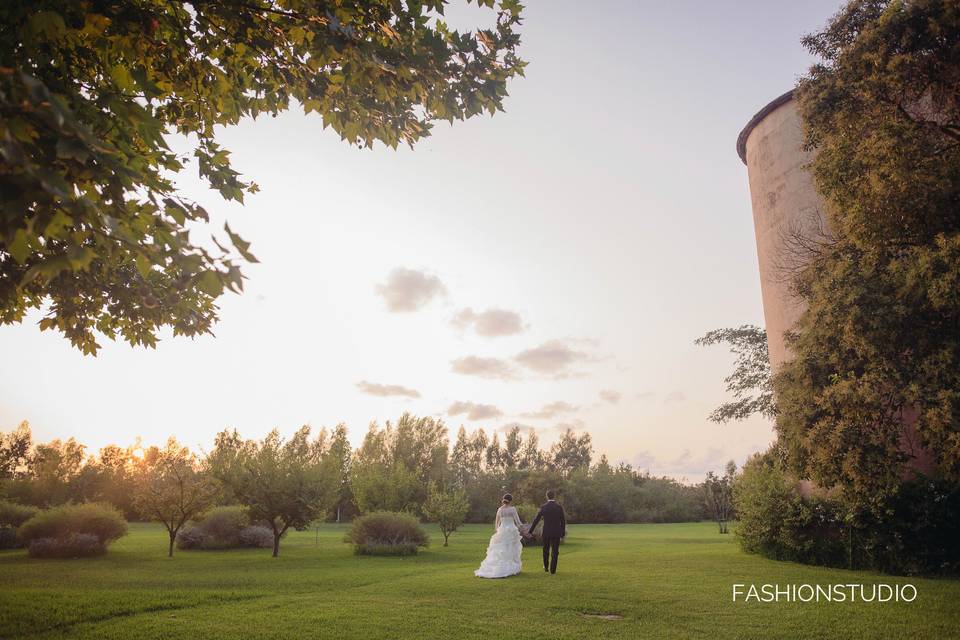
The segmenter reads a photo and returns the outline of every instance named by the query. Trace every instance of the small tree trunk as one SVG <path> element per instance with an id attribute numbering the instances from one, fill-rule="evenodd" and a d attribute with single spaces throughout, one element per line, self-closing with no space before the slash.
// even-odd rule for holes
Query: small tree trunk
<path id="1" fill-rule="evenodd" d="M 275 558 L 279 556 L 279 549 L 281 533 L 274 528 L 274 543 L 272 556 Z"/>
<path id="2" fill-rule="evenodd" d="M 169 533 L 169 542 L 168 557 L 172 558 L 173 556 L 175 539 L 176 537 L 176 532 L 171 530 Z"/>
<path id="3" fill-rule="evenodd" d="M 450 532 L 443 531 L 444 539 L 444 545 L 442 546 L 448 546 L 448 541 L 450 533 Z"/>

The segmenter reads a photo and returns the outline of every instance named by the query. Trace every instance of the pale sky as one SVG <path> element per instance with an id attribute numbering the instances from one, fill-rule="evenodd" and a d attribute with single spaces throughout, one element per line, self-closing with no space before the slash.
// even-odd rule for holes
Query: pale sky
<path id="1" fill-rule="evenodd" d="M 225 204 L 191 173 L 179 178 L 185 193 L 199 201 L 248 240 L 261 263 L 246 267 L 246 292 L 223 297 L 216 337 L 163 338 L 155 351 L 104 341 L 99 357 L 82 356 L 58 333 L 38 331 L 35 313 L 20 326 L 0 326 L 0 432 L 28 419 L 37 441 L 74 436 L 94 452 L 104 444 L 161 443 L 170 435 L 197 449 L 209 449 L 215 433 L 229 426 L 258 439 L 275 426 L 287 435 L 306 422 L 318 428 L 345 421 L 358 445 L 370 421 L 397 418 L 403 411 L 442 416 L 454 436 L 459 425 L 490 431 L 515 422 L 536 428 L 545 446 L 567 425 L 592 433 L 596 451 L 655 473 L 696 480 L 706 472 L 765 448 L 773 438 L 770 422 L 758 418 L 719 427 L 705 418 L 725 397 L 723 381 L 733 361 L 726 349 L 695 347 L 692 341 L 710 329 L 763 321 L 747 174 L 733 147 L 739 130 L 760 107 L 792 86 L 812 61 L 799 42 L 803 34 L 820 28 L 839 7 L 838 0 L 711 2 L 584 2 L 532 0 L 526 10 L 521 54 L 529 63 L 526 76 L 512 82 L 505 113 L 437 127 L 413 150 L 357 150 L 298 110 L 224 130 L 221 140 L 233 153 L 233 166 L 263 189 L 242 207 Z"/>

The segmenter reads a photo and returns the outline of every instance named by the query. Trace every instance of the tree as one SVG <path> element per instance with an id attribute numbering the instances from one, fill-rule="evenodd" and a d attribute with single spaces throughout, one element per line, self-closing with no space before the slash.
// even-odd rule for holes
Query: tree
<path id="1" fill-rule="evenodd" d="M 728 392 L 734 394 L 734 401 L 724 403 L 710 414 L 709 419 L 720 424 L 733 420 L 743 420 L 756 413 L 771 420 L 776 414 L 771 371 L 766 333 L 764 329 L 753 325 L 743 325 L 737 328 L 724 328 L 711 331 L 696 340 L 694 344 L 706 346 L 724 343 L 730 344 L 730 352 L 736 355 L 734 372 L 725 379 Z"/>
<path id="2" fill-rule="evenodd" d="M 527 438 L 519 455 L 518 462 L 518 468 L 525 471 L 539 470 L 545 467 L 544 457 L 542 452 L 539 448 L 539 440 L 535 430 L 530 428 Z"/>
<path id="3" fill-rule="evenodd" d="M 137 478 L 134 491 L 135 506 L 144 517 L 161 522 L 167 530 L 169 538 L 168 557 L 172 557 L 177 534 L 187 522 L 204 512 L 212 505 L 216 492 L 208 477 L 201 472 L 196 456 L 171 437 L 165 446 L 146 464 Z"/>
<path id="4" fill-rule="evenodd" d="M 420 485 L 414 473 L 402 465 L 397 464 L 385 465 L 359 458 L 352 466 L 351 482 L 357 505 L 361 513 L 369 513 L 377 511 L 417 512 L 422 502 L 417 502 Z"/>
<path id="5" fill-rule="evenodd" d="M 357 511 L 351 486 L 351 467 L 352 451 L 347 435 L 347 426 L 341 423 L 334 430 L 330 445 L 329 452 L 332 462 L 336 464 L 339 484 L 337 498 L 334 508 L 335 522 L 340 523 L 342 517 L 351 517 Z"/>
<path id="6" fill-rule="evenodd" d="M 439 420 L 429 417 L 418 417 L 405 412 L 395 424 L 389 421 L 381 429 L 377 423 L 372 423 L 352 463 L 351 483 L 358 507 L 365 513 L 376 510 L 407 511 L 418 513 L 426 500 L 429 482 L 442 479 L 446 475 L 449 445 L 446 426 Z"/>
<path id="7" fill-rule="evenodd" d="M 386 442 L 392 461 L 405 467 L 416 475 L 421 485 L 418 497 L 421 504 L 425 499 L 429 480 L 442 478 L 446 470 L 449 447 L 447 430 L 443 421 L 427 416 L 421 418 L 405 411 L 394 425 L 388 420 L 385 426 Z"/>
<path id="8" fill-rule="evenodd" d="M 99 450 L 96 460 L 90 460 L 85 467 L 95 474 L 94 484 L 91 495 L 86 497 L 86 501 L 105 501 L 120 509 L 128 520 L 136 515 L 135 505 L 133 504 L 134 488 L 142 463 L 133 453 L 139 448 L 139 442 L 124 449 L 115 445 L 107 445 Z"/>
<path id="9" fill-rule="evenodd" d="M 503 468 L 503 453 L 499 443 L 499 435 L 495 432 L 485 453 L 485 464 L 487 471 L 495 473 L 501 472 Z"/>
<path id="10" fill-rule="evenodd" d="M 728 533 L 728 522 L 731 518 L 733 510 L 733 501 L 732 490 L 736 469 L 735 463 L 731 460 L 726 465 L 725 472 L 722 477 L 716 475 L 713 471 L 709 471 L 704 482 L 705 502 L 708 510 L 718 524 L 720 534 Z"/>
<path id="11" fill-rule="evenodd" d="M 258 187 L 242 179 L 215 136 L 222 128 L 262 114 L 278 115 L 297 102 L 307 113 L 314 112 L 346 142 L 364 146 L 414 144 L 439 120 L 453 121 L 502 110 L 508 80 L 523 73 L 524 62 L 516 56 L 521 10 L 518 0 L 478 0 L 477 5 L 493 10 L 495 24 L 462 34 L 443 22 L 443 0 L 404 3 L 382 0 L 336 3 L 319 0 L 189 0 L 185 2 L 90 3 L 53 0 L 12 0 L 0 6 L 0 192 L 0 322 L 20 323 L 29 309 L 48 309 L 39 327 L 58 330 L 86 354 L 97 354 L 97 334 L 155 347 L 157 329 L 170 326 L 175 336 L 208 333 L 217 318 L 216 300 L 225 289 L 242 290 L 241 263 L 255 260 L 247 242 L 225 225 L 230 250 L 215 238 L 217 252 L 190 238 L 189 228 L 210 219 L 205 209 L 179 192 L 174 179 L 192 160 L 169 150 L 168 135 L 190 136 L 199 176 L 226 199 L 241 202 Z"/>
<path id="12" fill-rule="evenodd" d="M 207 457 L 209 471 L 247 508 L 251 521 L 264 521 L 272 530 L 274 539 L 273 557 L 278 557 L 281 538 L 288 529 L 305 530 L 315 518 L 323 516 L 335 502 L 339 485 L 337 464 L 329 456 L 326 432 L 322 430 L 314 440 L 310 439 L 310 426 L 303 426 L 285 442 L 275 428 L 260 442 L 250 440 L 242 441 L 236 431 L 223 431 L 217 435 L 214 449 Z"/>
<path id="13" fill-rule="evenodd" d="M 550 456 L 553 467 L 565 476 L 578 469 L 589 468 L 593 451 L 590 433 L 583 433 L 578 437 L 571 429 L 567 429 L 557 442 L 551 447 Z"/>
<path id="14" fill-rule="evenodd" d="M 501 451 L 501 457 L 504 468 L 508 470 L 514 469 L 518 466 L 520 459 L 523 442 L 519 426 L 513 425 L 507 432 L 505 438 L 503 447 Z"/>
<path id="15" fill-rule="evenodd" d="M 19 471 L 26 461 L 32 444 L 32 438 L 28 422 L 22 421 L 16 429 L 6 434 L 0 434 L 0 479 L 12 478 Z"/>
<path id="16" fill-rule="evenodd" d="M 470 455 L 471 445 L 465 429 L 462 425 L 458 431 L 456 440 L 451 453 L 449 461 L 450 470 L 453 477 L 459 486 L 467 486 L 473 474 L 473 470 L 470 464 Z"/>
<path id="17" fill-rule="evenodd" d="M 65 441 L 58 439 L 35 445 L 26 458 L 24 469 L 7 486 L 7 493 L 18 502 L 43 507 L 47 507 L 62 504 L 76 498 L 76 482 L 82 471 L 85 459 L 85 446 L 79 443 L 73 437 Z"/>
<path id="18" fill-rule="evenodd" d="M 432 482 L 429 488 L 427 501 L 424 506 L 424 514 L 429 520 L 438 524 L 444 537 L 444 546 L 448 546 L 448 537 L 462 525 L 469 507 L 469 502 L 463 489 L 444 488 L 438 482 Z"/>
<path id="19" fill-rule="evenodd" d="M 792 472 L 827 487 L 838 486 L 858 506 L 880 510 L 884 497 L 895 494 L 906 475 L 920 471 L 960 482 L 960 297 L 960 103 L 955 92 L 960 74 L 960 14 L 952 0 L 890 1 L 860 0 L 848 4 L 823 31 L 805 38 L 807 48 L 822 59 L 800 83 L 797 94 L 808 146 L 817 151 L 811 166 L 817 188 L 825 199 L 830 238 L 817 246 L 793 284 L 807 306 L 788 342 L 794 357 L 777 376 L 778 432 Z"/>

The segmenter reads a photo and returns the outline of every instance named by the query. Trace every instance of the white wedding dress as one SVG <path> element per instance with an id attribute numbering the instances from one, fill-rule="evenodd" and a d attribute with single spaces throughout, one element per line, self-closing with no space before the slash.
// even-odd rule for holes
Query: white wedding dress
<path id="1" fill-rule="evenodd" d="M 502 506 L 497 512 L 495 525 L 496 531 L 491 538 L 488 547 L 486 556 L 475 575 L 482 578 L 502 578 L 520 573 L 521 567 L 522 542 L 519 528 L 522 524 L 516 508 L 512 506 Z"/>

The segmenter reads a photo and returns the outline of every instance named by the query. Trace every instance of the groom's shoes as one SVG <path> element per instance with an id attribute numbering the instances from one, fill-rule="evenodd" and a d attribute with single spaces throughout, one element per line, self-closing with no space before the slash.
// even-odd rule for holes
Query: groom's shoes
<path id="1" fill-rule="evenodd" d="M 549 572 L 549 569 L 546 567 L 544 567 L 544 571 L 547 572 Z"/>

